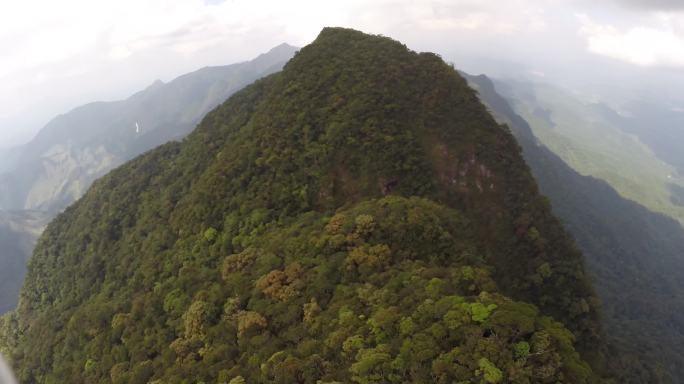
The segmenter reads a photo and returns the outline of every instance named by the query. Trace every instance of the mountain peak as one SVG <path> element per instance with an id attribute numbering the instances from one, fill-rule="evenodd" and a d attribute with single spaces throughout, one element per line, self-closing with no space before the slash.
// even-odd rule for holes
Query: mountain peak
<path id="1" fill-rule="evenodd" d="M 144 89 L 147 91 L 155 89 L 162 87 L 165 83 L 161 80 L 159 79 L 157 79 L 147 87 Z"/>
<path id="2" fill-rule="evenodd" d="M 268 53 L 272 53 L 284 51 L 290 52 L 300 49 L 287 43 L 284 42 L 272 48 L 268 51 Z"/>

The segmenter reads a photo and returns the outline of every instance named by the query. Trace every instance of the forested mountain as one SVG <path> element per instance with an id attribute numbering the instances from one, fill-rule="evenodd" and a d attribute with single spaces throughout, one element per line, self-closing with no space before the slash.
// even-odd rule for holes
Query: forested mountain
<path id="1" fill-rule="evenodd" d="M 47 227 L 32 258 L 18 311 L 3 320 L 3 339 L 23 383 L 175 383 L 198 382 L 263 383 L 542 382 L 585 383 L 598 381 L 601 345 L 596 298 L 584 270 L 582 256 L 540 193 L 510 132 L 494 120 L 463 78 L 434 54 L 412 52 L 396 41 L 351 30 L 327 28 L 278 73 L 252 84 L 209 113 L 185 141 L 166 144 L 109 173 Z"/>
<path id="2" fill-rule="evenodd" d="M 204 68 L 184 75 L 166 84 L 159 82 L 123 101 L 94 103 L 83 106 L 56 118 L 40 131 L 36 138 L 25 145 L 0 152 L 0 209 L 13 210 L 13 215 L 0 213 L 0 221 L 4 216 L 11 225 L 0 225 L 0 275 L 2 287 L 0 294 L 0 314 L 15 308 L 26 268 L 25 263 L 32 251 L 32 246 L 40 232 L 36 232 L 32 225 L 27 226 L 22 218 L 40 215 L 45 222 L 82 195 L 94 180 L 125 161 L 161 144 L 186 136 L 205 114 L 238 90 L 264 76 L 279 70 L 294 53 L 296 48 L 283 44 L 251 61 L 225 66 Z"/>
<path id="3" fill-rule="evenodd" d="M 57 117 L 47 124 L 32 141 L 20 148 L 13 168 L 0 177 L 0 209 L 10 210 L 35 209 L 57 213 L 82 195 L 93 181 L 113 168 L 138 155 L 170 140 L 181 138 L 190 132 L 206 113 L 228 98 L 231 94 L 258 79 L 281 69 L 285 62 L 294 54 L 296 48 L 283 44 L 251 61 L 219 67 L 207 67 L 180 77 L 166 84 L 158 81 L 125 100 L 112 102 L 98 102 L 85 105 Z"/>
<path id="4" fill-rule="evenodd" d="M 484 76 L 468 76 L 468 80 L 475 86 L 481 97 L 499 120 L 508 124 L 523 149 L 523 153 L 543 193 L 550 198 L 554 212 L 560 216 L 577 240 L 587 260 L 588 269 L 603 304 L 603 323 L 608 343 L 611 369 L 625 383 L 681 383 L 684 379 L 684 358 L 680 352 L 684 341 L 684 282 L 681 278 L 684 268 L 684 232 L 679 224 L 669 217 L 651 212 L 637 203 L 624 199 L 604 181 L 580 175 L 536 139 L 526 121 L 516 114 L 505 99 L 496 92 L 495 84 Z"/>

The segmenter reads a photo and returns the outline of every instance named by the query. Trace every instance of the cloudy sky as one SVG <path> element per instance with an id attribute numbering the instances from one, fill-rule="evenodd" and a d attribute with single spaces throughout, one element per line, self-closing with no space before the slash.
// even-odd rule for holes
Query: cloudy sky
<path id="1" fill-rule="evenodd" d="M 342 1 L 302 0 L 24 0 L 0 2 L 0 148 L 27 140 L 52 117 L 86 102 L 123 98 L 158 79 L 167 81 L 183 73 L 208 65 L 221 65 L 249 59 L 283 42 L 301 46 L 313 40 L 323 26 L 346 26 L 389 36 L 404 42 L 412 49 L 437 52 L 460 68 L 475 73 L 485 72 L 497 76 L 527 76 L 591 91 L 614 89 L 614 94 L 649 92 L 668 93 L 676 98 L 684 82 L 684 0 L 676 0 L 346 0 Z"/>

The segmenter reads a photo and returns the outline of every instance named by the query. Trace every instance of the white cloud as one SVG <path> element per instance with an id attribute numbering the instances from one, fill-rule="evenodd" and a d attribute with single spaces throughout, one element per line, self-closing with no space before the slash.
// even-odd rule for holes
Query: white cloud
<path id="1" fill-rule="evenodd" d="M 653 26 L 635 26 L 627 28 L 620 28 L 607 24 L 599 24 L 586 15 L 578 15 L 581 25 L 580 34 L 586 38 L 588 50 L 593 53 L 610 57 L 638 65 L 647 66 L 679 67 L 684 66 L 684 35 L 679 28 L 679 19 L 673 15 L 662 14 L 657 16 L 657 23 Z"/>
<path id="2" fill-rule="evenodd" d="M 36 112 L 32 106 L 39 102 L 49 106 L 49 98 L 55 99 L 51 113 L 62 112 L 61 108 L 96 98 L 120 97 L 152 80 L 148 76 L 168 77 L 206 65 L 226 64 L 234 61 L 247 59 L 281 42 L 302 45 L 310 42 L 323 26 L 347 26 L 415 41 L 423 34 L 440 34 L 442 38 L 455 40 L 471 37 L 501 36 L 544 28 L 544 5 L 558 0 L 509 0 L 504 2 L 473 0 L 434 0 L 417 2 L 410 0 L 349 0 L 341 1 L 299 0 L 232 0 L 216 1 L 196 0 L 24 0 L 0 2 L 0 80 L 4 84 L 0 91 L 0 129 L 6 131 L 14 116 Z M 127 72 L 123 76 L 112 71 Z"/>
<path id="3" fill-rule="evenodd" d="M 684 9 L 684 3 L 680 0 L 614 0 L 616 3 L 626 5 L 640 9 L 666 11 L 673 11 L 680 10 Z"/>
<path id="4" fill-rule="evenodd" d="M 255 29 L 283 30 L 289 37 L 296 36 L 300 43 L 312 38 L 323 25 L 346 25 L 379 29 L 392 25 L 411 24 L 425 29 L 450 30 L 480 30 L 484 33 L 508 33 L 531 27 L 540 27 L 544 25 L 542 8 L 524 0 L 512 0 L 504 2 L 464 0 L 436 0 L 421 2 L 405 0 L 350 0 L 339 2 L 312 0 L 283 1 L 277 0 L 228 0 L 215 4 L 210 4 L 203 0 L 127 0 L 105 1 L 79 0 L 28 0 L 24 1 L 3 2 L 0 6 L 0 47 L 4 48 L 0 65 L 0 76 L 19 70 L 62 61 L 91 50 L 104 48 L 110 59 L 120 60 L 138 52 L 161 46 L 190 54 L 229 36 L 247 36 Z"/>

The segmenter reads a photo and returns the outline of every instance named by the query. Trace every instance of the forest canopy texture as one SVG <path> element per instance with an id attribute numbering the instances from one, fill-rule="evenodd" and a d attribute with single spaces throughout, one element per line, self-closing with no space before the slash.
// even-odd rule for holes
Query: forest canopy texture
<path id="1" fill-rule="evenodd" d="M 583 268 L 582 256 L 541 195 L 508 129 L 496 123 L 462 77 L 435 54 L 413 52 L 394 40 L 345 29 L 327 28 L 279 72 L 243 89 L 205 117 L 197 129 L 182 142 L 166 144 L 122 166 L 95 183 L 88 193 L 51 223 L 34 251 L 18 311 L 3 319 L 3 341 L 23 383 L 455 383 L 597 383 L 601 347 L 597 300 Z"/>

